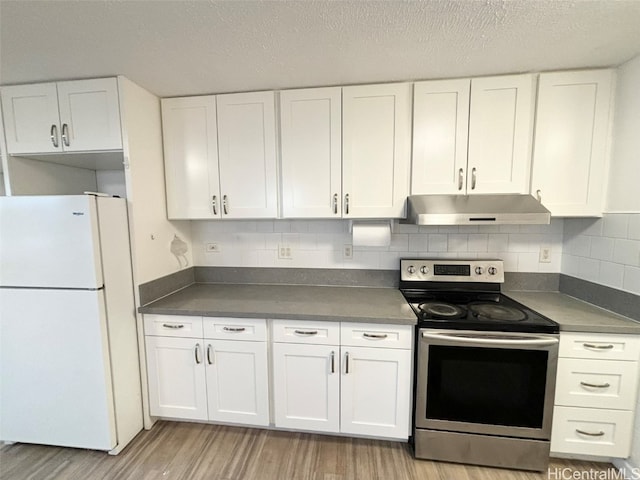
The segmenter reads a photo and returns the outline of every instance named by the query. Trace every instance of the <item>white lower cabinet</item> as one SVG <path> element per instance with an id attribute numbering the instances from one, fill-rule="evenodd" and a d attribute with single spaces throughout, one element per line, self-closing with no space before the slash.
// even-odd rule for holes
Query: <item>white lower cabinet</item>
<path id="1" fill-rule="evenodd" d="M 265 426 L 269 424 L 268 365 L 265 320 L 241 319 L 221 319 L 156 315 L 145 315 L 145 332 L 155 334 L 146 336 L 150 412 L 153 416 Z M 184 337 L 185 333 L 195 338 Z"/>
<path id="2" fill-rule="evenodd" d="M 631 448 L 632 428 L 638 385 L 640 349 L 640 337 L 624 335 L 566 332 L 561 334 L 551 444 L 551 454 L 570 455 L 584 455 L 619 458 L 628 458 Z"/>
<path id="3" fill-rule="evenodd" d="M 347 323 L 298 322 L 287 320 L 273 320 L 273 360 L 275 425 L 278 427 L 404 439 L 409 437 L 410 422 L 412 326 Z M 340 343 L 326 344 L 328 338 L 340 338 Z M 300 332 L 289 336 L 285 332 Z"/>

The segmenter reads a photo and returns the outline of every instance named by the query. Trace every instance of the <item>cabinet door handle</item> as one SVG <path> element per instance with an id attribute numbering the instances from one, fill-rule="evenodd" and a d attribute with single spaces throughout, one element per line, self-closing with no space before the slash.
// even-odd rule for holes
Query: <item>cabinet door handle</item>
<path id="1" fill-rule="evenodd" d="M 330 356 L 331 362 L 331 372 L 332 374 L 335 373 L 335 353 L 336 352 L 332 351 Z"/>
<path id="2" fill-rule="evenodd" d="M 458 174 L 458 190 L 462 190 L 463 184 L 463 176 L 464 172 L 463 168 L 460 168 Z"/>
<path id="3" fill-rule="evenodd" d="M 212 206 L 213 214 L 216 215 L 217 215 L 217 197 L 218 196 L 214 195 L 212 197 Z"/>
<path id="4" fill-rule="evenodd" d="M 605 435 L 605 432 L 601 430 L 602 431 L 596 432 L 589 432 L 578 429 L 575 429 L 576 432 L 583 435 L 594 437 L 600 437 Z"/>
<path id="5" fill-rule="evenodd" d="M 62 126 L 62 135 L 63 144 L 68 147 L 70 144 L 68 134 L 68 126 L 65 122 Z"/>
<path id="6" fill-rule="evenodd" d="M 349 215 L 349 204 L 350 200 L 349 198 L 349 194 L 346 194 L 345 197 L 345 214 Z"/>
<path id="7" fill-rule="evenodd" d="M 194 353 L 195 357 L 196 364 L 200 364 L 202 362 L 201 357 L 200 349 L 200 345 L 198 342 L 195 347 Z"/>
<path id="8" fill-rule="evenodd" d="M 163 324 L 164 329 L 165 328 L 172 329 L 180 329 L 184 328 L 184 325 L 182 324 L 173 325 L 171 324 Z"/>
<path id="9" fill-rule="evenodd" d="M 296 330 L 298 329 L 294 330 L 294 333 L 301 335 L 317 335 L 319 331 L 315 330 Z"/>
<path id="10" fill-rule="evenodd" d="M 230 327 L 224 326 L 223 329 L 224 331 L 231 332 L 242 332 L 246 330 L 246 328 L 244 327 Z"/>
<path id="11" fill-rule="evenodd" d="M 349 374 L 349 352 L 345 352 L 345 374 Z"/>
<path id="12" fill-rule="evenodd" d="M 606 388 L 610 387 L 610 384 L 608 383 L 598 384 L 594 384 L 586 382 L 581 381 L 580 384 L 581 385 L 586 387 L 595 388 Z"/>
<path id="13" fill-rule="evenodd" d="M 337 193 L 333 195 L 333 208 L 334 214 L 337 214 L 338 212 L 338 195 Z"/>
<path id="14" fill-rule="evenodd" d="M 213 365 L 214 363 L 214 361 L 212 355 L 212 346 L 213 345 L 209 344 L 207 346 L 206 356 L 207 354 L 207 361 L 209 365 Z"/>
<path id="15" fill-rule="evenodd" d="M 59 144 L 58 140 L 58 136 L 57 129 L 58 131 L 57 125 L 53 124 L 51 127 L 50 132 L 50 136 L 52 143 L 55 148 L 58 148 Z"/>
<path id="16" fill-rule="evenodd" d="M 476 186 L 477 174 L 476 175 L 477 169 L 475 168 L 476 167 L 472 168 L 472 183 L 471 187 L 473 191 L 474 190 Z"/>
<path id="17" fill-rule="evenodd" d="M 223 195 L 223 211 L 226 216 L 228 213 L 228 200 L 227 195 Z"/>
<path id="18" fill-rule="evenodd" d="M 389 336 L 386 334 L 372 334 L 365 332 L 364 334 L 363 332 L 363 337 L 367 339 L 385 339 Z"/>
<path id="19" fill-rule="evenodd" d="M 536 196 L 539 202 L 543 201 L 542 200 L 541 191 L 539 188 L 537 191 L 536 189 Z"/>
<path id="20" fill-rule="evenodd" d="M 583 346 L 586 348 L 604 350 L 613 349 L 615 345 L 610 344 L 604 345 L 599 345 L 588 343 L 583 343 Z"/>

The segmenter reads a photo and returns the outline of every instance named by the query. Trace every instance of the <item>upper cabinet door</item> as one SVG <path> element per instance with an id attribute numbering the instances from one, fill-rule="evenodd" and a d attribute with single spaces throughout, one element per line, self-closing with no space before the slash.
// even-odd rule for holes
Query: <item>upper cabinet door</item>
<path id="1" fill-rule="evenodd" d="M 340 218 L 342 210 L 341 191 L 342 168 L 341 149 L 341 87 L 283 91 L 280 94 L 281 151 L 282 187 L 282 216 L 286 218 L 302 217 L 307 218 Z"/>
<path id="2" fill-rule="evenodd" d="M 356 218 L 405 218 L 405 202 L 409 192 L 410 161 L 411 153 L 411 115 L 412 85 L 408 83 L 356 86 L 343 88 L 343 217 Z"/>
<path id="3" fill-rule="evenodd" d="M 60 133 L 64 151 L 71 152 L 81 151 L 122 150 L 122 142 L 117 78 L 112 78 L 61 82 L 57 83 L 60 118 Z"/>
<path id="4" fill-rule="evenodd" d="M 612 104 L 613 70 L 594 70 L 540 74 L 533 167 L 532 192 L 537 195 L 554 216 L 602 216 L 605 193 L 605 180 L 608 163 L 608 138 L 610 127 L 610 111 Z"/>
<path id="5" fill-rule="evenodd" d="M 471 88 L 467 182 L 467 193 L 529 193 L 529 176 L 531 161 L 531 144 L 533 109 L 534 75 L 520 75 L 480 78 L 472 79 Z"/>
<path id="6" fill-rule="evenodd" d="M 275 218 L 277 214 L 277 177 L 276 154 L 275 105 L 275 92 L 254 92 L 248 93 L 221 95 L 217 97 L 219 164 L 223 218 Z"/>
<path id="7" fill-rule="evenodd" d="M 219 218 L 221 214 L 221 202 L 219 188 L 216 112 L 216 101 L 215 96 L 172 98 L 162 100 L 162 118 L 167 202 L 168 218 L 173 219 L 196 219 Z"/>
<path id="8" fill-rule="evenodd" d="M 57 92 L 55 83 L 47 83 L 43 84 L 11 86 L 1 88 L 4 126 L 8 152 L 14 154 L 48 153 L 62 151 L 62 146 L 58 108 Z"/>
<path id="9" fill-rule="evenodd" d="M 446 194 L 465 193 L 469 112 L 470 79 L 431 81 L 415 83 L 414 90 L 413 146 L 411 194 Z"/>

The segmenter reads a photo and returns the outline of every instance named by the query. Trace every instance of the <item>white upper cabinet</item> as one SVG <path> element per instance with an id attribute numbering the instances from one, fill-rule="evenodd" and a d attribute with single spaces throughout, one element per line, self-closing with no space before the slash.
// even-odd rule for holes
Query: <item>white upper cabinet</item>
<path id="1" fill-rule="evenodd" d="M 122 150 L 122 142 L 117 78 L 106 78 L 41 84 L 10 86 L 1 88 L 3 115 L 8 152 L 13 155 L 64 152 Z"/>
<path id="2" fill-rule="evenodd" d="M 613 70 L 592 70 L 541 74 L 539 83 L 532 181 L 532 192 L 540 197 L 543 204 L 556 216 L 602 216 L 608 162 L 608 139 L 610 127 L 610 112 L 612 104 Z"/>
<path id="3" fill-rule="evenodd" d="M 341 103 L 341 87 L 281 91 L 280 97 L 281 159 L 282 189 L 282 216 L 286 218 L 340 218 L 342 213 L 342 200 Z"/>
<path id="4" fill-rule="evenodd" d="M 467 163 L 470 79 L 430 81 L 415 83 L 414 88 L 413 146 L 411 194 L 441 194 L 464 193 Z"/>
<path id="5" fill-rule="evenodd" d="M 343 88 L 343 217 L 354 218 L 404 218 L 406 199 L 409 192 L 410 161 L 411 155 L 411 117 L 412 85 L 408 83 L 356 86 Z"/>
<path id="6" fill-rule="evenodd" d="M 221 95 L 217 96 L 218 144 L 220 184 L 220 192 L 222 196 L 222 218 L 277 218 L 277 174 L 276 155 L 275 92 L 254 92 L 248 93 Z"/>
<path id="7" fill-rule="evenodd" d="M 531 161 L 531 145 L 533 118 L 535 76 L 529 74 L 471 79 L 471 89 L 468 151 L 468 165 L 466 175 L 466 193 L 529 193 L 529 176 Z"/>
<path id="8" fill-rule="evenodd" d="M 216 117 L 216 103 L 215 96 L 172 98 L 162 100 L 162 117 L 168 218 L 173 219 L 187 218 L 196 219 L 217 218 L 221 217 L 218 166 L 217 132 Z"/>

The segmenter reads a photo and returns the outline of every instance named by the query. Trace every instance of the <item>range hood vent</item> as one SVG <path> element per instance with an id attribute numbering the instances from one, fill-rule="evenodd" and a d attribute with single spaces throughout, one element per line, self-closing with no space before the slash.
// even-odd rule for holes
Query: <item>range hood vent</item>
<path id="1" fill-rule="evenodd" d="M 490 195 L 415 195 L 408 197 L 406 223 L 421 225 L 458 225 L 513 224 L 550 224 L 550 212 L 537 200 L 532 195 L 516 194 L 492 194 Z"/>

